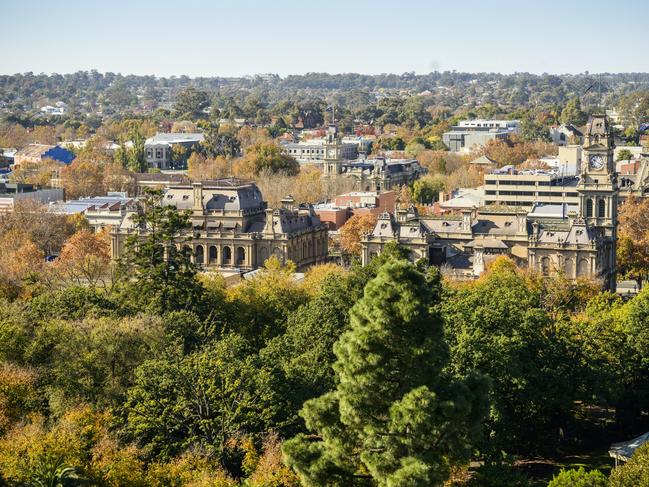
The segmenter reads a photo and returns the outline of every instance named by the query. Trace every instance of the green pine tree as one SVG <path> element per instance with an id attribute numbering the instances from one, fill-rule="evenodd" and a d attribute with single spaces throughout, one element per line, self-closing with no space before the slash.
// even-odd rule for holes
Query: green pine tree
<path id="1" fill-rule="evenodd" d="M 122 295 L 127 306 L 161 314 L 182 310 L 197 311 L 202 304 L 203 289 L 196 277 L 197 269 L 191 259 L 192 250 L 187 244 L 191 238 L 183 236 L 183 231 L 190 226 L 188 213 L 179 211 L 175 207 L 162 205 L 163 192 L 156 190 L 148 190 L 145 195 L 142 211 L 133 217 L 134 222 L 139 231 L 128 236 L 126 243 L 126 250 L 118 265 L 118 277 L 121 284 Z"/>
<path id="2" fill-rule="evenodd" d="M 343 334 L 334 347 L 337 388 L 332 392 L 306 402 L 301 413 L 312 435 L 301 434 L 285 443 L 284 451 L 288 464 L 300 474 L 303 484 L 309 486 L 377 485 L 382 486 L 439 486 L 448 478 L 451 466 L 468 460 L 472 441 L 480 433 L 480 423 L 487 410 L 487 381 L 473 376 L 463 382 L 454 381 L 442 372 L 448 358 L 448 349 L 443 339 L 443 324 L 431 286 L 416 268 L 406 261 L 392 259 L 382 266 L 377 275 L 365 288 L 364 297 L 351 309 L 351 329 Z"/>

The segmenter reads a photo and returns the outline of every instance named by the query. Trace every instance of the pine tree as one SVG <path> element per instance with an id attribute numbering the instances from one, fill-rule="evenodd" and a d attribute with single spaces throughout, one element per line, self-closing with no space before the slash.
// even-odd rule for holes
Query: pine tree
<path id="1" fill-rule="evenodd" d="M 179 211 L 175 207 L 162 205 L 163 192 L 156 190 L 148 190 L 145 194 L 142 211 L 132 217 L 138 231 L 128 236 L 126 243 L 126 251 L 118 264 L 118 278 L 122 285 L 122 293 L 127 305 L 134 308 L 162 314 L 174 311 L 186 310 L 199 311 L 204 291 L 196 278 L 197 268 L 191 260 L 191 249 L 188 244 L 191 237 L 183 237 L 183 231 L 190 226 L 188 213 Z"/>
<path id="2" fill-rule="evenodd" d="M 448 349 L 443 339 L 443 323 L 433 298 L 434 293 L 422 274 L 406 261 L 389 260 L 379 271 L 377 277 L 367 284 L 364 295 L 351 310 L 351 329 L 343 334 L 334 347 L 337 388 L 332 392 L 306 402 L 301 413 L 313 435 L 299 435 L 285 443 L 284 450 L 288 463 L 298 472 L 305 486 L 377 485 L 382 486 L 439 486 L 448 478 L 451 466 L 468 460 L 471 442 L 480 433 L 480 423 L 487 410 L 487 382 L 484 378 L 472 377 L 463 382 L 454 381 L 441 372 L 448 360 Z"/>

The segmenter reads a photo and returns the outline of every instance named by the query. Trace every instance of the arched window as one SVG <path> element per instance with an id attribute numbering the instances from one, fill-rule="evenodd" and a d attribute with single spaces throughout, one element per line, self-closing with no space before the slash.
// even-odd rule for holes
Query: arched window
<path id="1" fill-rule="evenodd" d="M 216 246 L 210 246 L 209 249 L 209 256 L 208 258 L 209 264 L 216 264 L 218 261 L 218 251 Z"/>
<path id="2" fill-rule="evenodd" d="M 263 265 L 265 262 L 269 257 L 269 253 L 267 248 L 265 247 L 261 247 L 258 252 L 258 256 L 259 260 L 257 264 L 258 265 Z"/>
<path id="3" fill-rule="evenodd" d="M 232 261 L 232 251 L 230 247 L 226 246 L 223 249 L 222 253 L 223 263 L 225 265 L 231 265 Z"/>
<path id="4" fill-rule="evenodd" d="M 592 217 L 593 215 L 593 202 L 590 198 L 586 200 L 586 217 Z"/>
<path id="5" fill-rule="evenodd" d="M 195 263 L 198 265 L 203 265 L 204 263 L 204 247 L 201 245 L 197 245 L 195 249 Z"/>
<path id="6" fill-rule="evenodd" d="M 547 257 L 543 257 L 541 260 L 541 271 L 543 276 L 549 276 L 550 272 L 550 259 Z"/>
<path id="7" fill-rule="evenodd" d="M 565 276 L 568 278 L 573 278 L 574 276 L 574 263 L 572 259 L 569 258 L 565 260 L 565 267 L 564 265 Z"/>
<path id="8" fill-rule="evenodd" d="M 598 202 L 598 206 L 597 217 L 599 218 L 603 218 L 605 217 L 606 209 L 606 201 L 603 199 L 599 199 Z"/>
<path id="9" fill-rule="evenodd" d="M 577 277 L 587 277 L 589 274 L 589 263 L 587 259 L 583 258 L 579 260 L 577 268 Z"/>
<path id="10" fill-rule="evenodd" d="M 237 250 L 237 262 L 236 260 L 237 265 L 240 265 L 244 263 L 245 261 L 245 249 L 242 247 L 238 247 Z"/>

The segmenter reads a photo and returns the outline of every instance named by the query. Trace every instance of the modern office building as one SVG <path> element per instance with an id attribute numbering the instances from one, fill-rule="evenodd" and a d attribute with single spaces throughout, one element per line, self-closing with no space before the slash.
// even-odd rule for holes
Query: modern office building
<path id="1" fill-rule="evenodd" d="M 492 140 L 507 140 L 511 134 L 515 134 L 519 132 L 520 124 L 519 120 L 489 120 L 477 119 L 461 121 L 456 125 L 442 135 L 442 141 L 448 147 L 451 152 L 469 152 L 485 145 Z"/>
<path id="2" fill-rule="evenodd" d="M 578 176 L 564 176 L 559 171 L 539 170 L 518 170 L 511 166 L 507 166 L 492 171 L 484 175 L 484 205 L 501 205 L 531 209 L 536 203 L 551 204 L 560 204 L 564 203 L 575 205 L 579 203 L 579 195 L 577 191 Z"/>

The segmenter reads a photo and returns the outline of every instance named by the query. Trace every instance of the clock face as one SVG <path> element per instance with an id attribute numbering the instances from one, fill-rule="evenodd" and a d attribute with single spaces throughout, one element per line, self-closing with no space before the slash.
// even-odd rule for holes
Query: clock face
<path id="1" fill-rule="evenodd" d="M 597 154 L 590 156 L 589 161 L 590 168 L 596 170 L 602 169 L 604 165 L 604 159 L 601 155 Z"/>

